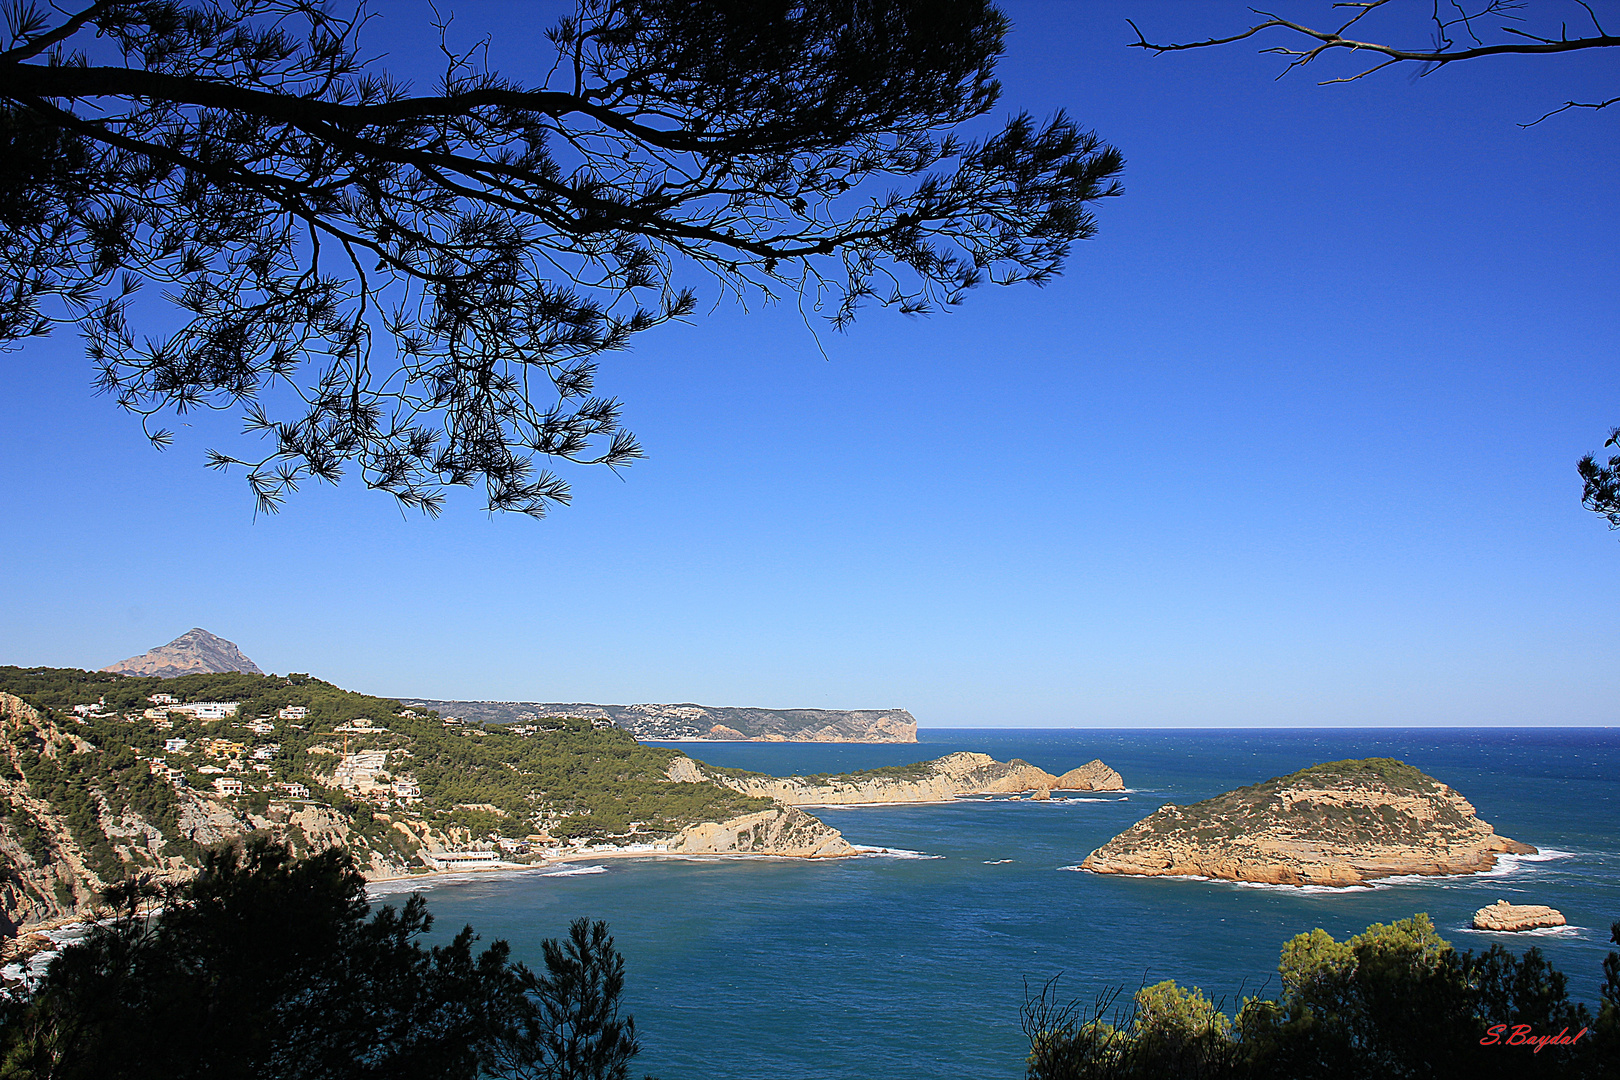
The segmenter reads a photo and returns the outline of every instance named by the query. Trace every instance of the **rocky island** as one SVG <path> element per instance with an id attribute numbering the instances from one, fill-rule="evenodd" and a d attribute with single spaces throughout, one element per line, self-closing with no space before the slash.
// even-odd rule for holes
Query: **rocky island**
<path id="1" fill-rule="evenodd" d="M 1566 920 L 1561 912 L 1543 905 L 1513 905 L 1504 900 L 1498 900 L 1495 904 L 1479 909 L 1473 916 L 1472 924 L 1475 929 L 1502 932 L 1519 932 L 1533 929 L 1566 926 Z"/>
<path id="2" fill-rule="evenodd" d="M 929 761 L 844 774 L 782 777 L 708 766 L 684 756 L 671 761 L 667 775 L 674 781 L 711 782 L 753 797 L 766 798 L 784 806 L 799 807 L 860 804 L 945 802 L 965 795 L 1031 793 L 1037 798 L 1049 798 L 1052 791 L 1124 791 L 1121 775 L 1097 759 L 1058 776 L 1018 759 L 1002 763 L 983 753 L 957 752 Z"/>
<path id="3" fill-rule="evenodd" d="M 1395 875 L 1445 875 L 1491 870 L 1501 854 L 1534 854 L 1534 847 L 1497 835 L 1458 791 L 1394 758 L 1373 758 L 1324 763 L 1184 807 L 1170 803 L 1090 854 L 1080 866 L 1095 873 L 1155 876 L 1175 875 L 1272 884 L 1352 886 Z"/>

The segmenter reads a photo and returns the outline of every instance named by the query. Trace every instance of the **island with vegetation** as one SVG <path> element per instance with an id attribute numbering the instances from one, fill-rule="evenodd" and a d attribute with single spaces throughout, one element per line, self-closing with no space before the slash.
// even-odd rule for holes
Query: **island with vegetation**
<path id="1" fill-rule="evenodd" d="M 1271 884 L 1352 886 L 1395 875 L 1447 875 L 1490 870 L 1502 854 L 1534 854 L 1536 848 L 1498 835 L 1461 794 L 1408 764 L 1386 757 L 1324 763 L 1184 807 L 1169 803 L 1088 855 L 1081 869 L 1103 874 L 1200 877 Z"/>
<path id="2" fill-rule="evenodd" d="M 1123 791 L 1121 775 L 1096 759 L 1057 776 L 1019 759 L 1002 763 L 983 753 L 957 752 L 929 761 L 839 774 L 781 777 L 705 765 L 683 756 L 671 762 L 669 776 L 676 780 L 713 782 L 746 795 L 769 799 L 784 806 L 799 807 L 862 804 L 943 802 L 970 795 L 997 794 L 1025 795 L 1042 800 L 1051 798 L 1054 791 Z"/>
<path id="3" fill-rule="evenodd" d="M 264 833 L 297 854 L 342 846 L 369 879 L 402 876 L 447 866 L 537 861 L 580 851 L 717 854 L 737 853 L 816 857 L 854 854 L 838 832 L 804 812 L 706 780 L 676 783 L 667 776 L 680 751 L 643 744 L 606 722 L 566 717 L 511 729 L 447 719 L 299 674 L 212 673 L 163 678 L 75 670 L 0 666 L 0 937 L 79 915 L 109 886 L 138 873 L 174 882 L 193 875 L 210 845 Z"/>

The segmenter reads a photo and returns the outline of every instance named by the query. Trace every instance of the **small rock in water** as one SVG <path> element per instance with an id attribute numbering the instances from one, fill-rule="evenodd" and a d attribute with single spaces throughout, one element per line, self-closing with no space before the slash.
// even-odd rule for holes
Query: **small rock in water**
<path id="1" fill-rule="evenodd" d="M 1512 905 L 1500 898 L 1495 904 L 1479 909 L 1473 917 L 1473 928 L 1481 930 L 1515 932 L 1533 929 L 1566 925 L 1566 920 L 1559 911 L 1543 905 Z"/>

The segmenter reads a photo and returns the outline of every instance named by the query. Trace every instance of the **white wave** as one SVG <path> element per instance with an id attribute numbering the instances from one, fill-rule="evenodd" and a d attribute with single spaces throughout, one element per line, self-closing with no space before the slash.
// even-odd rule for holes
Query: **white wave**
<path id="1" fill-rule="evenodd" d="M 1226 879 L 1216 879 L 1198 875 L 1114 875 L 1129 877 L 1151 877 L 1156 879 L 1200 882 L 1218 885 L 1257 889 L 1285 891 L 1295 895 L 1310 894 L 1336 895 L 1359 894 L 1367 890 L 1379 888 L 1377 884 L 1336 886 L 1307 884 L 1297 885 L 1237 881 Z M 1095 873 L 1080 865 L 1071 865 L 1057 868 L 1064 871 Z"/>
<path id="2" fill-rule="evenodd" d="M 609 872 L 607 867 L 598 865 L 586 865 L 582 866 L 570 866 L 537 874 L 541 877 L 562 877 L 601 874 Z"/>
<path id="3" fill-rule="evenodd" d="M 1486 935 L 1501 939 L 1528 937 L 1545 937 L 1579 939 L 1584 940 L 1591 937 L 1587 929 L 1569 925 L 1553 927 L 1545 927 L 1521 931 L 1500 931 L 1479 929 L 1469 926 L 1454 927 L 1456 932 Z"/>
<path id="4" fill-rule="evenodd" d="M 890 858 L 902 860 L 933 860 L 946 858 L 945 856 L 889 847 L 880 847 L 865 845 L 852 845 L 861 857 L 873 857 Z"/>

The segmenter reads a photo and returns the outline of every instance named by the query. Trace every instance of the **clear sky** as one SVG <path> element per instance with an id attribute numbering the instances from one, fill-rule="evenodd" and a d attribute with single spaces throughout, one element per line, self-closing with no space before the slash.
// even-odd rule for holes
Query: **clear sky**
<path id="1" fill-rule="evenodd" d="M 924 726 L 1587 725 L 1620 719 L 1620 537 L 1580 506 L 1574 463 L 1620 422 L 1620 110 L 1565 113 L 1527 130 L 1517 126 L 1570 99 L 1614 96 L 1620 57 L 1598 54 L 1476 60 L 1415 80 L 1396 70 L 1340 87 L 1290 74 L 1250 44 L 1155 59 L 1129 47 L 1128 16 L 1152 36 L 1192 39 L 1247 24 L 1243 5 L 1006 3 L 1015 26 L 1002 69 L 1005 110 L 1068 111 L 1124 150 L 1126 195 L 1100 206 L 1098 238 L 1077 246 L 1066 275 L 1048 288 L 978 289 L 960 311 L 919 321 L 875 309 L 846 334 L 810 335 L 796 310 L 716 307 L 711 286 L 693 323 L 652 330 L 601 370 L 650 456 L 622 476 L 571 469 L 576 503 L 543 521 L 486 515 L 469 492 L 437 520 L 401 516 L 391 498 L 354 484 L 306 487 L 279 516 L 255 518 L 244 480 L 202 468 L 205 447 L 230 444 L 234 421 L 196 419 L 163 455 L 149 450 L 133 421 L 90 392 L 91 370 L 72 334 L 0 357 L 0 663 L 101 667 L 201 626 L 235 641 L 267 671 L 307 671 L 360 691 L 436 697 L 845 708 L 909 707 Z M 460 28 L 494 30 L 493 60 L 516 75 L 539 71 L 547 45 L 510 6 L 456 4 Z M 417 7 L 389 3 L 373 39 L 406 75 L 431 45 Z M 1315 0 L 1286 6 L 1303 20 L 1332 17 Z"/>

